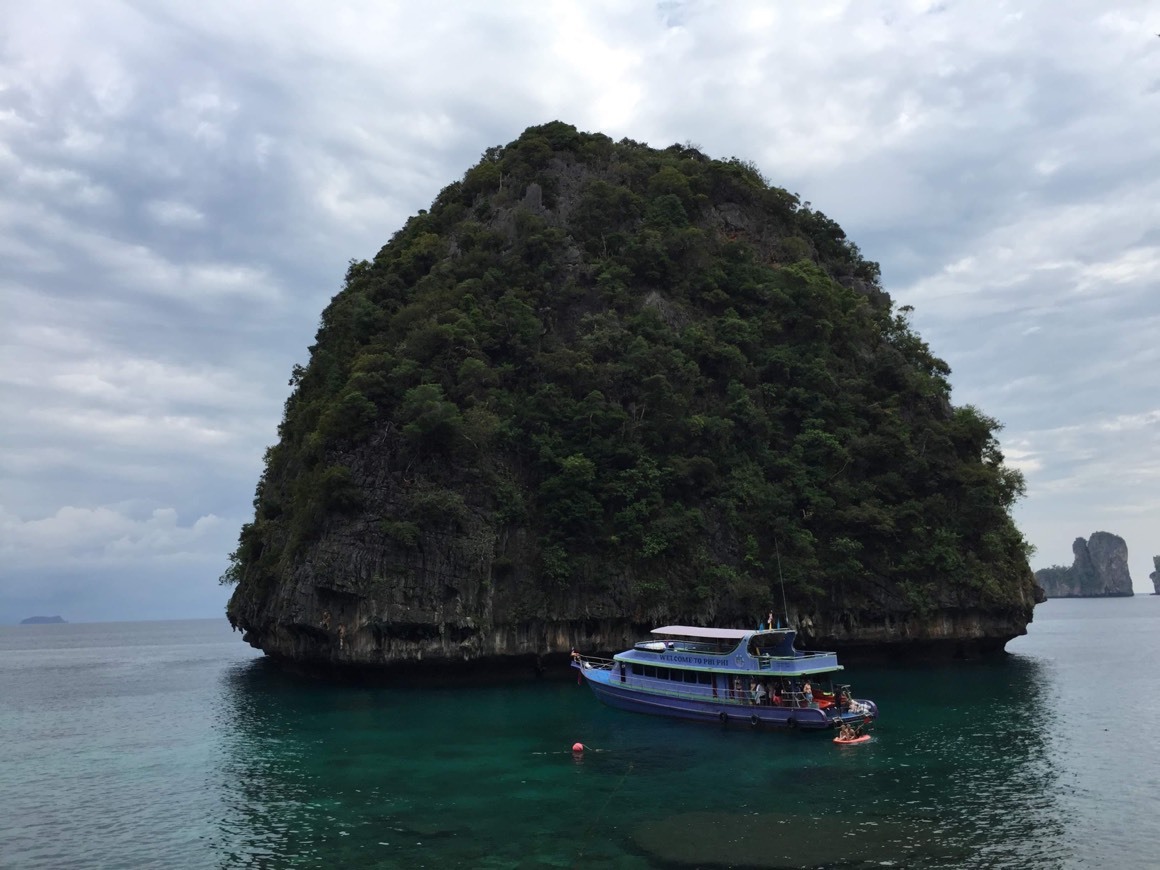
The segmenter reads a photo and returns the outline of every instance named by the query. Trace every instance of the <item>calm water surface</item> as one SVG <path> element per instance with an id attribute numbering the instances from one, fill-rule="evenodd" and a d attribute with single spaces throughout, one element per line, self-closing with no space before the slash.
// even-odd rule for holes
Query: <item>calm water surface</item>
<path id="1" fill-rule="evenodd" d="M 333 688 L 285 676 L 243 644 L 223 620 L 0 627 L 0 866 L 17 868 L 214 867 L 669 867 L 696 866 L 994 868 L 1153 867 L 1160 833 L 1160 757 L 1151 734 L 1160 712 L 1160 597 L 1052 602 L 1039 606 L 1028 636 L 1012 642 L 1004 661 L 946 667 L 858 668 L 849 673 L 858 693 L 877 699 L 883 715 L 871 744 L 837 748 L 823 735 L 762 733 L 669 721 L 607 709 L 569 679 L 482 688 L 380 689 Z M 576 760 L 568 748 L 578 740 L 595 749 Z"/>

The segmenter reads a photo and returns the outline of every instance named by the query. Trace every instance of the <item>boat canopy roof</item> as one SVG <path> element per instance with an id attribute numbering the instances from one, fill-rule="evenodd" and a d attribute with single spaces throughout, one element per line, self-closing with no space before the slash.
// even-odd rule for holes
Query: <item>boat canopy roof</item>
<path id="1" fill-rule="evenodd" d="M 652 629 L 651 634 L 722 640 L 740 640 L 757 632 L 751 629 L 736 629 L 699 627 L 674 625 Z"/>

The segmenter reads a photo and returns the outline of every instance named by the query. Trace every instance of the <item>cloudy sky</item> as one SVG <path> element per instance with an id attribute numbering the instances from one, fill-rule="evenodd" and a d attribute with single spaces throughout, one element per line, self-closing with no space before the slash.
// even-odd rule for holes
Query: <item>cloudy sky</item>
<path id="1" fill-rule="evenodd" d="M 1071 562 L 1072 539 L 1105 529 L 1126 538 L 1136 592 L 1150 591 L 1151 557 L 1160 547 L 1160 8 L 1145 2 L 725 2 L 338 3 L 127 0 L 0 3 L 0 623 L 57 612 L 72 621 L 219 616 L 229 591 L 216 584 L 251 506 L 265 448 L 274 442 L 292 364 L 305 362 L 322 307 L 339 288 L 348 259 L 371 257 L 399 226 L 494 145 L 510 142 L 527 126 L 554 120 L 659 146 L 691 142 L 712 156 L 751 159 L 771 178 L 838 221 L 881 270 L 896 305 L 914 305 L 913 325 L 952 368 L 953 397 L 1002 420 L 1005 455 L 1027 474 L 1029 495 L 1016 509 L 1017 522 L 1038 550 L 1032 567 Z"/>

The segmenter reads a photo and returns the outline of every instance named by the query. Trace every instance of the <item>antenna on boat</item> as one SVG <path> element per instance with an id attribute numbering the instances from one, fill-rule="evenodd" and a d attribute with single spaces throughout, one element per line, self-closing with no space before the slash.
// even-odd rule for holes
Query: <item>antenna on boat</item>
<path id="1" fill-rule="evenodd" d="M 783 601 L 783 612 L 785 617 L 787 628 L 790 623 L 788 616 L 788 606 L 787 608 L 784 586 L 784 580 L 782 574 L 778 544 L 775 536 L 775 553 L 777 561 L 779 582 Z"/>

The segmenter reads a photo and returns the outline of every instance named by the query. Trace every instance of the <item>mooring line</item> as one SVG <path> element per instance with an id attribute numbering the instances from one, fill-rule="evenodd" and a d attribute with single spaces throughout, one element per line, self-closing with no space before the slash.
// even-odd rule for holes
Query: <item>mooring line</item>
<path id="1" fill-rule="evenodd" d="M 600 819 L 611 801 L 617 794 L 629 775 L 633 771 L 634 762 L 629 762 L 625 772 L 616 786 L 608 796 L 605 801 L 584 832 L 581 839 L 581 843 L 586 842 L 590 835 L 592 830 Z M 584 854 L 583 845 L 578 850 L 577 859 L 582 858 Z"/>

